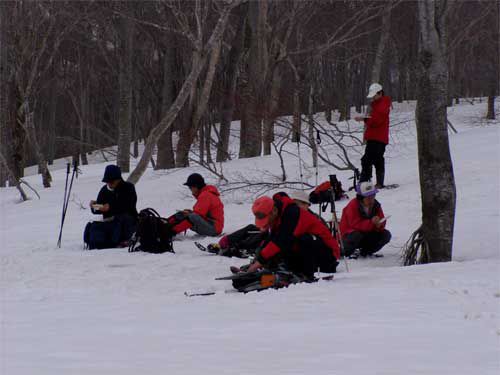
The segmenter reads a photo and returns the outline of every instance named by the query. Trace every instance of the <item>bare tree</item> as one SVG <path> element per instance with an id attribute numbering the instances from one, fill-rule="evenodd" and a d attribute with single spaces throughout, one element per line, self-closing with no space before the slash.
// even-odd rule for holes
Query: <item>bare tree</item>
<path id="1" fill-rule="evenodd" d="M 220 15 L 208 41 L 204 45 L 200 44 L 201 50 L 192 53 L 202 56 L 197 64 L 193 63 L 189 74 L 185 80 L 174 102 L 165 116 L 150 132 L 146 140 L 145 148 L 141 157 L 136 167 L 129 176 L 128 181 L 135 184 L 145 172 L 149 161 L 153 153 L 154 147 L 163 133 L 170 127 L 177 116 L 179 112 L 191 93 L 191 91 L 203 68 L 210 53 L 221 41 L 231 10 L 241 2 L 233 0 L 230 4 L 223 6 Z"/>
<path id="2" fill-rule="evenodd" d="M 120 60 L 119 73 L 119 113 L 118 146 L 118 151 L 117 164 L 123 172 L 129 172 L 130 168 L 130 146 L 132 139 L 132 117 L 133 95 L 133 58 L 135 26 L 133 20 L 129 17 L 122 17 L 120 30 L 123 37 L 120 48 L 122 57 Z M 133 12 L 134 3 L 130 2 L 119 2 L 119 6 L 124 8 L 125 13 L 128 15 Z"/>
<path id="3" fill-rule="evenodd" d="M 428 252 L 422 260 L 428 262 L 450 261 L 452 257 L 453 234 L 455 213 L 456 194 L 453 169 L 449 146 L 447 126 L 447 96 L 448 68 L 446 58 L 447 37 L 446 28 L 447 5 L 446 0 L 423 0 L 418 2 L 418 16 L 420 31 L 418 94 L 416 114 L 420 182 L 422 205 L 422 234 L 428 245 Z"/>

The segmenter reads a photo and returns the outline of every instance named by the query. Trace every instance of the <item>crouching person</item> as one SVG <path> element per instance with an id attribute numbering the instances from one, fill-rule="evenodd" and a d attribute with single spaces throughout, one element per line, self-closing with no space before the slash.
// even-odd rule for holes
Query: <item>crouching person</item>
<path id="1" fill-rule="evenodd" d="M 386 221 L 384 218 L 384 213 L 380 204 L 375 198 L 378 191 L 371 181 L 359 183 L 356 189 L 357 193 L 356 198 L 352 199 L 343 210 L 340 225 L 340 230 L 342 234 L 343 247 L 346 257 L 356 258 L 360 255 L 364 257 L 374 254 L 389 242 L 391 238 L 391 233 L 385 229 Z"/>
<path id="2" fill-rule="evenodd" d="M 114 165 L 108 165 L 105 170 L 102 182 L 107 183 L 100 190 L 96 200 L 90 201 L 90 207 L 93 214 L 102 214 L 104 220 L 91 222 L 85 227 L 84 240 L 89 249 L 96 249 L 119 247 L 124 247 L 128 246 L 128 242 L 136 230 L 138 213 L 136 209 L 137 197 L 134 185 L 122 179 L 120 167 Z"/>
<path id="3" fill-rule="evenodd" d="M 179 212 L 169 218 L 169 223 L 173 225 L 172 231 L 177 234 L 190 229 L 201 235 L 210 236 L 217 236 L 221 234 L 224 226 L 224 207 L 220 198 L 220 194 L 215 186 L 211 185 L 206 185 L 202 176 L 197 173 L 193 173 L 188 178 L 184 185 L 188 186 L 196 200 L 196 202 L 192 210 L 187 209 Z"/>
<path id="4" fill-rule="evenodd" d="M 314 274 L 318 269 L 322 272 L 331 273 L 336 272 L 337 261 L 340 257 L 340 250 L 338 244 L 326 226 L 314 215 L 310 212 L 297 206 L 292 199 L 287 196 L 275 196 L 274 200 L 265 196 L 257 199 L 253 205 L 252 210 L 255 217 L 255 224 L 262 230 L 270 230 L 269 242 L 257 253 L 256 261 L 249 266 L 246 272 L 252 272 L 272 264 L 283 262 L 287 269 L 310 280 L 314 280 Z"/>

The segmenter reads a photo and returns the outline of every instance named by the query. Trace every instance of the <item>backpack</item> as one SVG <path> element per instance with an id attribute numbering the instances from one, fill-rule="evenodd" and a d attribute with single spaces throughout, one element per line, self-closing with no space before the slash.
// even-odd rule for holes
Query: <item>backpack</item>
<path id="1" fill-rule="evenodd" d="M 119 222 L 115 220 L 109 221 L 92 221 L 87 224 L 84 230 L 83 241 L 84 239 L 84 247 L 89 250 L 98 249 L 113 248 L 117 246 L 120 240 L 121 232 L 121 227 Z"/>
<path id="2" fill-rule="evenodd" d="M 161 217 L 153 208 L 147 208 L 140 211 L 138 218 L 137 230 L 131 240 L 129 248 L 129 252 L 141 251 L 160 254 L 158 253 L 170 252 L 175 253 L 173 246 L 172 240 L 174 233 L 171 228 L 171 224 L 168 223 L 168 219 Z"/>
<path id="3" fill-rule="evenodd" d="M 329 181 L 325 181 L 319 185 L 310 193 L 309 197 L 309 201 L 314 204 L 329 203 L 331 198 L 330 193 L 330 189 L 332 185 Z M 343 199 L 345 196 L 345 192 L 342 188 L 341 182 L 333 175 L 333 185 L 334 195 L 335 201 Z"/>

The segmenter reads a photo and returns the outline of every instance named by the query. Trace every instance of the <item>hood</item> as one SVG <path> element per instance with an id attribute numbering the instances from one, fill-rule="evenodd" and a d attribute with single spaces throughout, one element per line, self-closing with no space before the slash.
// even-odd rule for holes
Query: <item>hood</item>
<path id="1" fill-rule="evenodd" d="M 204 193 L 208 193 L 212 194 L 216 196 L 220 196 L 220 194 L 217 188 L 213 185 L 206 185 L 201 189 L 200 194 Z"/>

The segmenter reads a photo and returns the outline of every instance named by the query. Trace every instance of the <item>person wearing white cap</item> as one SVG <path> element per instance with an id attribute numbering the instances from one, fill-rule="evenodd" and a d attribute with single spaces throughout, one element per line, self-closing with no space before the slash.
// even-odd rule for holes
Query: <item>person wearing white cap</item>
<path id="1" fill-rule="evenodd" d="M 386 221 L 381 205 L 375 198 L 378 191 L 376 187 L 370 182 L 361 182 L 356 188 L 357 196 L 349 202 L 347 206 L 343 209 L 340 224 L 340 231 L 342 235 L 342 239 L 344 255 L 348 257 L 355 258 L 359 255 L 364 256 L 372 255 L 378 251 L 390 241 L 391 237 L 391 233 L 385 229 Z"/>
<path id="2" fill-rule="evenodd" d="M 303 191 L 298 190 L 291 193 L 290 196 L 299 207 L 308 210 L 311 204 L 309 200 L 308 194 Z"/>
<path id="3" fill-rule="evenodd" d="M 385 171 L 385 164 L 384 155 L 386 146 L 389 141 L 389 116 L 391 105 L 391 97 L 384 95 L 383 87 L 378 83 L 374 83 L 370 85 L 367 98 L 371 100 L 371 109 L 368 116 L 356 116 L 355 121 L 363 121 L 365 125 L 364 140 L 366 143 L 365 153 L 361 160 L 362 170 L 360 178 L 360 182 L 369 181 L 372 177 L 372 166 L 376 168 L 377 187 L 381 189 L 384 185 Z"/>

